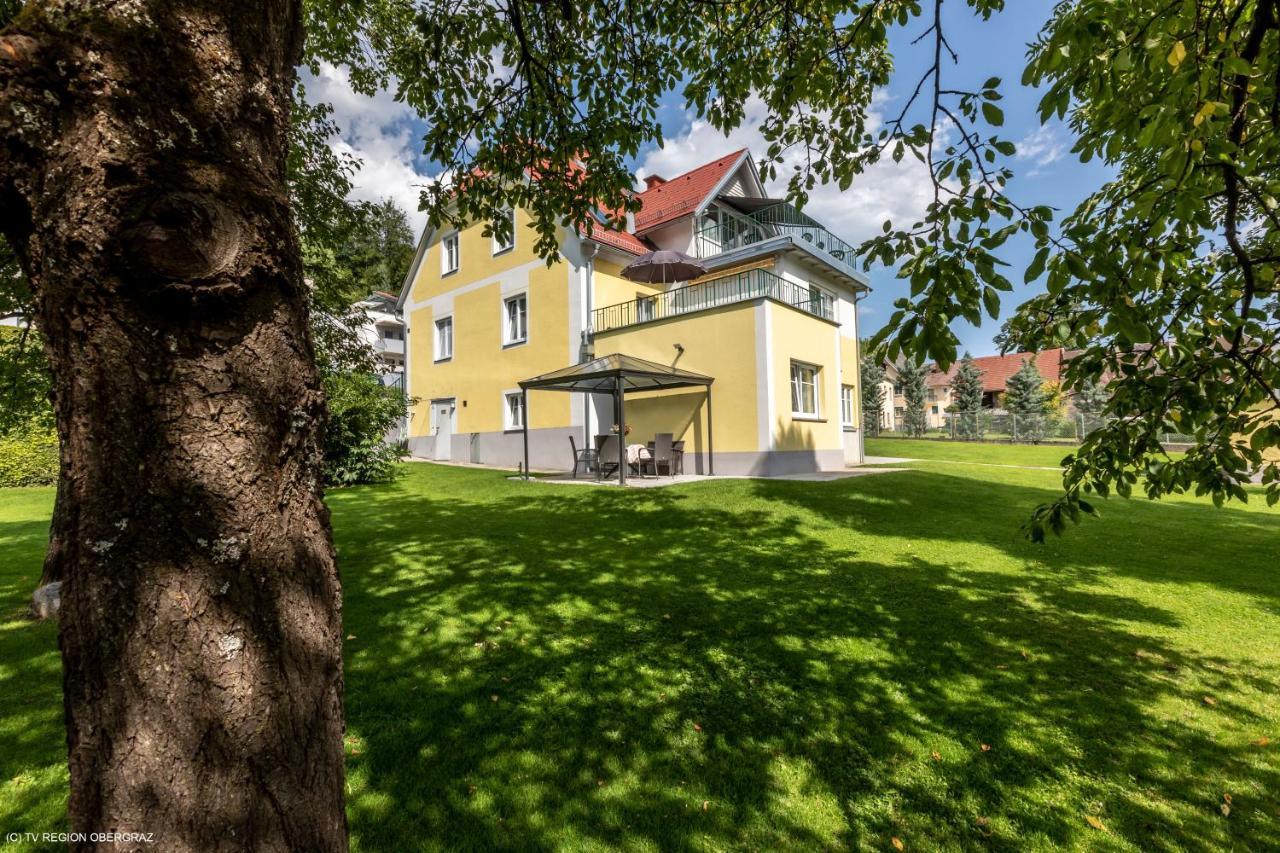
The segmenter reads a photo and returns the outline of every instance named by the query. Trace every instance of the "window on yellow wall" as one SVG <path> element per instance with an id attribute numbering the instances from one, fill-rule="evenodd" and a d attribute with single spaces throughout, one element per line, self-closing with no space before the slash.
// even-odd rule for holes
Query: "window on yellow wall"
<path id="1" fill-rule="evenodd" d="M 441 361 L 451 359 L 453 355 L 453 323 L 452 316 L 435 320 L 435 361 Z"/>
<path id="2" fill-rule="evenodd" d="M 643 322 L 653 321 L 656 315 L 656 298 L 638 292 L 635 301 L 637 313 L 637 322 Z"/>
<path id="3" fill-rule="evenodd" d="M 854 426 L 854 420 L 853 387 L 848 385 L 841 385 L 841 405 L 842 423 L 846 426 Z"/>
<path id="4" fill-rule="evenodd" d="M 441 260 L 441 274 L 446 275 L 458 271 L 460 263 L 459 258 L 459 236 L 456 232 L 442 239 L 441 247 L 442 251 Z"/>
<path id="5" fill-rule="evenodd" d="M 496 256 L 514 248 L 515 244 L 515 221 L 514 210 L 508 210 L 503 214 L 504 220 L 509 231 L 508 237 L 500 237 L 498 223 L 494 223 L 492 242 L 492 254 Z"/>
<path id="6" fill-rule="evenodd" d="M 805 417 L 819 417 L 819 407 L 818 380 L 820 369 L 816 366 L 800 362 L 791 361 L 791 390 L 793 415 Z"/>
<path id="7" fill-rule="evenodd" d="M 508 430 L 514 430 L 523 429 L 525 422 L 525 413 L 523 396 L 521 392 L 509 392 L 505 395 L 504 418 L 504 427 Z"/>
<path id="8" fill-rule="evenodd" d="M 504 300 L 504 344 L 509 345 L 523 343 L 528 339 L 527 294 L 521 294 Z"/>

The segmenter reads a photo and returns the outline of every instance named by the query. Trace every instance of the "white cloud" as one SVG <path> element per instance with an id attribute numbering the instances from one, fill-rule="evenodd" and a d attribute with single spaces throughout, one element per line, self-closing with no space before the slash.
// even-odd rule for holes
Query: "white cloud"
<path id="1" fill-rule="evenodd" d="M 909 154 L 899 164 L 887 157 L 855 178 L 848 190 L 842 191 L 834 184 L 816 186 L 804 210 L 848 242 L 856 244 L 881 232 L 883 221 L 890 220 L 900 227 L 919 220 L 932 198 L 932 186 L 925 167 Z M 656 173 L 668 179 L 744 146 L 756 157 L 762 156 L 768 145 L 758 129 L 767 116 L 767 109 L 760 99 L 753 97 L 748 101 L 743 123 L 726 136 L 703 120 L 694 120 L 687 131 L 647 154 L 638 171 L 639 177 Z M 786 158 L 778 170 L 779 178 L 765 186 L 770 195 L 783 196 L 793 167 L 802 161 L 799 153 Z M 874 128 L 880 120 L 874 108 L 882 99 L 876 98 L 868 126 Z"/>
<path id="2" fill-rule="evenodd" d="M 1070 143 L 1063 135 L 1059 125 L 1047 124 L 1038 127 L 1016 143 L 1017 159 L 1029 161 L 1033 164 L 1025 177 L 1033 177 L 1040 174 L 1051 164 L 1062 158 L 1070 149 Z"/>
<path id="3" fill-rule="evenodd" d="M 349 197 L 358 200 L 377 201 L 389 196 L 405 210 L 416 233 L 425 226 L 426 216 L 418 211 L 419 189 L 432 180 L 415 166 L 415 155 L 421 142 L 414 125 L 415 112 L 383 90 L 371 98 L 352 90 L 347 70 L 323 63 L 319 77 L 308 77 L 305 82 L 309 101 L 329 103 L 334 109 L 333 118 L 340 128 L 340 136 L 329 143 L 337 152 L 353 154 L 361 161 L 361 168 L 352 178 L 353 188 Z"/>

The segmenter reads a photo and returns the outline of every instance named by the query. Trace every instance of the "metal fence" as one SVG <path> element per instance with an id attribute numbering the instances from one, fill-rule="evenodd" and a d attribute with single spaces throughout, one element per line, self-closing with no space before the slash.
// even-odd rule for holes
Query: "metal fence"
<path id="1" fill-rule="evenodd" d="M 657 294 L 595 309 L 592 313 L 591 328 L 592 332 L 603 332 L 757 298 L 767 297 L 827 319 L 834 319 L 834 305 L 830 296 L 824 292 L 800 286 L 765 269 L 756 268 L 710 279 Z"/>
<path id="2" fill-rule="evenodd" d="M 1044 443 L 1078 444 L 1091 432 L 1105 425 L 1107 419 L 1097 415 L 1079 413 L 1036 415 L 1016 414 L 998 410 L 982 410 L 977 412 L 926 414 L 926 428 L 922 434 L 911 434 L 900 411 L 870 434 L 877 437 L 922 438 L 964 441 L 1021 443 L 1039 444 Z M 1171 432 L 1160 434 L 1161 442 L 1167 445 L 1187 444 L 1195 440 L 1189 435 Z"/>

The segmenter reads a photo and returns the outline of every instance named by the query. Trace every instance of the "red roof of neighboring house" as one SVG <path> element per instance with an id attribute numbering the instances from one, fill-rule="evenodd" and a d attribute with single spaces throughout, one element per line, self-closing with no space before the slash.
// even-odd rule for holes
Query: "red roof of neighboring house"
<path id="1" fill-rule="evenodd" d="M 743 148 L 648 189 L 638 194 L 643 207 L 636 215 L 636 231 L 644 231 L 657 227 L 694 211 L 735 165 L 747 149 Z"/>
<path id="2" fill-rule="evenodd" d="M 1010 377 L 1018 371 L 1029 357 L 1034 357 L 1037 369 L 1046 381 L 1058 382 L 1066 357 L 1064 348 L 1056 348 L 1037 353 L 1014 353 L 1006 355 L 983 356 L 974 358 L 974 363 L 982 372 L 983 390 L 990 392 L 1003 392 Z M 925 385 L 932 387 L 948 387 L 960 365 L 956 361 L 945 374 L 939 370 L 932 364 Z"/>

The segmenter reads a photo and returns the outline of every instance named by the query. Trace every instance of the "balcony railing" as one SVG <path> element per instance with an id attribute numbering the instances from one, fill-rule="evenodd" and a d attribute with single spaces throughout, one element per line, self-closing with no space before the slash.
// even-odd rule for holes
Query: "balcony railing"
<path id="1" fill-rule="evenodd" d="M 673 317 L 724 305 L 767 297 L 828 320 L 834 320 L 834 307 L 832 297 L 823 291 L 798 285 L 764 269 L 752 269 L 696 283 L 654 295 L 595 309 L 592 313 L 592 331 L 597 333 Z"/>
<path id="2" fill-rule="evenodd" d="M 827 255 L 839 265 L 853 272 L 857 272 L 854 247 L 833 234 L 822 225 L 787 203 L 778 203 L 749 214 L 725 214 L 719 222 L 701 228 L 695 235 L 695 250 L 699 258 L 707 258 L 779 236 L 788 236 Z"/>

